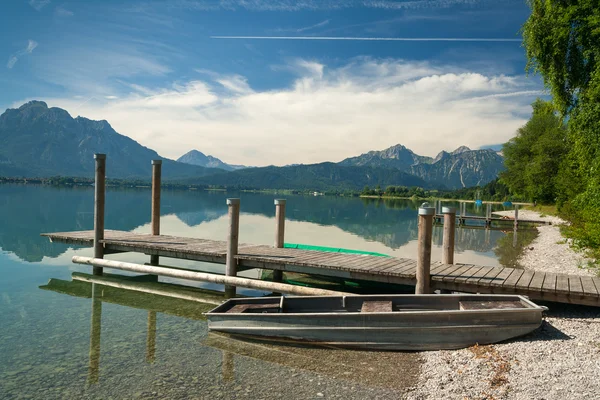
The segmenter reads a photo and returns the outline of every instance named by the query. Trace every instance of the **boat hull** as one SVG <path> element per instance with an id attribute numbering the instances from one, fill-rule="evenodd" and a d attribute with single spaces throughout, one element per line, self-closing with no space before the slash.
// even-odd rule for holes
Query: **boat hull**
<path id="1" fill-rule="evenodd" d="M 540 326 L 544 309 L 518 296 L 509 297 L 522 299 L 527 307 L 508 309 L 465 310 L 455 309 L 431 309 L 432 304 L 427 304 L 430 308 L 425 310 L 382 312 L 349 312 L 345 311 L 329 312 L 314 312 L 264 313 L 220 313 L 218 308 L 207 314 L 209 330 L 220 332 L 281 340 L 308 341 L 314 344 L 366 349 L 389 350 L 431 350 L 464 348 L 475 344 L 489 344 L 503 341 L 530 333 Z M 385 296 L 386 299 L 404 297 L 411 296 Z"/>

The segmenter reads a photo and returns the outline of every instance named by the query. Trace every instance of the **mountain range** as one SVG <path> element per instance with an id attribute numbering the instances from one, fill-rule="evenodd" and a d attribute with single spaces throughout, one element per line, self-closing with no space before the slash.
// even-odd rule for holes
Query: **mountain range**
<path id="1" fill-rule="evenodd" d="M 80 117 L 72 118 L 67 111 L 57 107 L 49 108 L 45 102 L 31 101 L 16 109 L 9 109 L 0 116 L 0 176 L 16 176 L 35 177 L 64 176 L 93 177 L 95 167 L 93 153 L 107 153 L 107 178 L 142 178 L 149 177 L 151 172 L 151 160 L 163 159 L 163 176 L 167 179 L 180 179 L 205 175 L 216 172 L 214 170 L 173 161 L 160 156 L 153 150 L 143 146 L 130 138 L 116 132 L 107 121 L 96 121 Z"/>
<path id="2" fill-rule="evenodd" d="M 7 109 L 0 117 L 0 176 L 13 177 L 32 177 L 67 176 L 90 177 L 94 174 L 93 153 L 107 153 L 107 178 L 150 178 L 150 160 L 163 159 L 163 178 L 193 184 L 253 189 L 336 190 L 359 190 L 366 186 L 414 186 L 451 189 L 482 185 L 494 179 L 503 168 L 503 158 L 491 149 L 475 150 L 462 146 L 450 153 L 441 151 L 435 158 L 418 155 L 402 145 L 396 145 L 381 151 L 373 151 L 335 163 L 330 162 L 308 165 L 275 166 L 250 168 L 226 163 L 214 157 L 193 149 L 175 161 L 166 158 L 126 136 L 117 133 L 107 121 L 94 121 L 82 117 L 72 118 L 67 111 L 55 107 L 49 108 L 45 102 L 31 101 L 16 109 Z"/>
<path id="3" fill-rule="evenodd" d="M 356 157 L 347 158 L 338 164 L 346 166 L 375 166 L 385 168 L 393 168 L 419 177 L 429 182 L 434 186 L 454 189 L 464 187 L 471 187 L 485 184 L 496 178 L 503 169 L 503 157 L 493 150 L 489 149 L 472 150 L 465 146 L 461 146 L 450 153 L 442 151 L 434 158 L 419 155 L 402 145 L 396 145 L 381 151 L 371 151 Z"/>
<path id="4" fill-rule="evenodd" d="M 245 168 L 249 168 L 242 165 L 238 165 L 228 164 L 222 161 L 218 158 L 214 157 L 210 155 L 206 155 L 199 151 L 194 149 L 183 155 L 177 159 L 177 162 L 210 168 L 215 168 L 222 169 L 227 171 L 231 171 Z"/>

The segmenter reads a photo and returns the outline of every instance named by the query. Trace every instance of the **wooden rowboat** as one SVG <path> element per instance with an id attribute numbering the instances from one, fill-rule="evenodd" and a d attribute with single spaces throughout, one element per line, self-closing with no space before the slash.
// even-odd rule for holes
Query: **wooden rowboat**
<path id="1" fill-rule="evenodd" d="M 548 308 L 539 306 L 522 296 L 512 295 L 453 295 L 398 295 L 278 297 L 231 299 L 207 313 L 208 327 L 213 331 L 267 338 L 274 340 L 299 340 L 321 345 L 382 350 L 423 350 L 456 349 L 478 344 L 487 344 L 499 342 L 530 333 L 541 325 L 543 311 Z"/>

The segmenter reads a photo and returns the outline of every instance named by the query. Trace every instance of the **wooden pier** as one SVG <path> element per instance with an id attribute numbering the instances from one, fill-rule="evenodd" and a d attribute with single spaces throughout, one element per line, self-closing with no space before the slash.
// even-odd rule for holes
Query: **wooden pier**
<path id="1" fill-rule="evenodd" d="M 520 269 L 432 262 L 430 273 L 432 290 L 438 289 L 474 293 L 495 293 L 528 295 L 531 299 L 594 306 L 600 306 L 600 278 L 550 273 Z M 307 250 L 277 248 L 265 245 L 239 244 L 236 259 L 239 268 L 258 268 L 361 280 L 409 285 L 415 286 L 417 261 L 412 259 L 336 253 Z M 105 254 L 120 252 L 135 252 L 156 256 L 225 264 L 227 259 L 227 242 L 174 236 L 142 234 L 120 231 L 106 230 L 102 243 Z M 94 231 L 73 232 L 53 233 L 42 234 L 53 241 L 93 247 Z"/>
<path id="2" fill-rule="evenodd" d="M 456 215 L 456 219 L 459 225 L 466 225 L 466 221 L 483 221 L 486 226 L 491 226 L 492 222 L 511 224 L 514 225 L 515 223 L 515 218 L 488 217 L 484 216 L 464 215 Z M 516 224 L 522 224 L 543 225 L 551 225 L 551 222 L 542 220 L 538 220 L 518 219 Z M 444 219 L 444 214 L 436 214 L 435 219 L 435 223 L 441 223 Z"/>
<path id="3" fill-rule="evenodd" d="M 160 188 L 161 160 L 152 161 L 153 174 L 152 185 L 152 226 L 151 235 L 104 229 L 106 154 L 95 154 L 96 175 L 94 216 L 94 230 L 41 234 L 56 242 L 94 247 L 94 258 L 74 257 L 73 262 L 92 265 L 94 277 L 103 276 L 103 268 L 113 268 L 155 275 L 175 276 L 186 279 L 224 283 L 227 296 L 235 295 L 235 285 L 264 290 L 268 287 L 289 293 L 308 292 L 312 295 L 323 294 L 323 290 L 280 284 L 283 271 L 331 277 L 415 286 L 415 294 L 427 294 L 434 290 L 480 293 L 518 294 L 528 296 L 532 299 L 594 306 L 600 306 L 600 278 L 550 273 L 520 269 L 459 264 L 453 264 L 454 240 L 457 211 L 455 207 L 441 207 L 439 217 L 444 219 L 443 262 L 431 262 L 433 220 L 437 217 L 436 208 L 424 202 L 418 211 L 419 226 L 417 260 L 361 254 L 336 253 L 321 251 L 284 248 L 285 220 L 285 199 L 275 199 L 276 213 L 274 246 L 239 243 L 240 199 L 227 199 L 229 214 L 229 231 L 226 241 L 160 235 Z M 224 264 L 225 277 L 158 266 L 160 257 Z M 134 252 L 150 255 L 150 266 L 107 260 L 103 260 L 104 255 L 122 252 Z M 236 277 L 239 269 L 272 269 L 275 282 L 256 281 Z M 491 204 L 487 204 L 486 217 L 466 217 L 464 202 L 458 218 L 485 219 L 487 226 L 491 225 Z M 515 209 L 514 227 L 524 220 L 518 220 L 518 205 Z"/>

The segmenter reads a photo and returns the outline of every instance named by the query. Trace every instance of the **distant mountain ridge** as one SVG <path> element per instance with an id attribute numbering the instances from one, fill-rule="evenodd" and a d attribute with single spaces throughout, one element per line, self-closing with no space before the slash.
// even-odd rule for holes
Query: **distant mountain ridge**
<path id="1" fill-rule="evenodd" d="M 317 164 L 277 167 L 273 166 L 249 168 L 187 180 L 190 184 L 217 185 L 231 188 L 246 189 L 280 189 L 325 191 L 333 189 L 340 190 L 351 190 L 356 191 L 361 190 L 366 186 L 374 187 L 378 185 L 383 188 L 390 185 L 405 186 L 409 187 L 416 186 L 431 189 L 431 185 L 420 178 L 396 169 L 364 166 L 342 166 L 336 163 L 326 162 Z"/>
<path id="2" fill-rule="evenodd" d="M 16 109 L 7 109 L 0 117 L 0 176 L 48 177 L 58 175 L 67 176 L 90 177 L 94 175 L 94 153 L 107 153 L 107 178 L 149 178 L 151 174 L 151 159 L 163 159 L 163 176 L 170 179 L 204 175 L 213 171 L 209 169 L 176 162 L 162 157 L 158 153 L 115 131 L 106 120 L 96 121 L 81 117 L 72 118 L 67 111 L 56 107 L 49 108 L 44 101 L 31 101 Z"/>
<path id="3" fill-rule="evenodd" d="M 210 155 L 206 155 L 199 151 L 194 149 L 183 155 L 177 159 L 177 162 L 205 167 L 210 168 L 215 168 L 222 169 L 227 171 L 231 171 L 240 169 L 247 168 L 246 166 L 240 165 L 227 164 L 219 159 Z"/>
<path id="4" fill-rule="evenodd" d="M 341 161 L 338 165 L 351 166 L 366 166 L 392 168 L 417 176 L 440 187 L 445 187 L 449 189 L 453 189 L 483 185 L 495 179 L 504 168 L 503 158 L 494 151 L 489 149 L 473 150 L 465 146 L 461 146 L 451 152 L 442 151 L 434 158 L 419 155 L 402 145 L 396 145 L 384 150 L 365 153 L 359 156 L 347 158 Z"/>
<path id="5" fill-rule="evenodd" d="M 491 149 L 472 150 L 463 145 L 450 153 L 442 151 L 434 158 L 419 155 L 402 145 L 396 145 L 381 151 L 373 151 L 335 163 L 305 164 L 252 168 L 227 164 L 215 157 L 205 155 L 196 149 L 179 158 L 180 162 L 161 157 L 157 152 L 115 131 L 106 120 L 96 121 L 81 117 L 72 118 L 66 110 L 50 107 L 43 101 L 31 101 L 16 109 L 7 109 L 0 117 L 0 177 L 46 177 L 55 176 L 92 177 L 94 173 L 93 153 L 107 153 L 107 178 L 149 179 L 151 172 L 150 160 L 163 159 L 163 179 L 223 187 L 260 189 L 329 190 L 360 190 L 365 186 L 419 186 L 425 188 L 452 189 L 486 184 L 495 178 L 503 168 L 503 158 Z"/>

